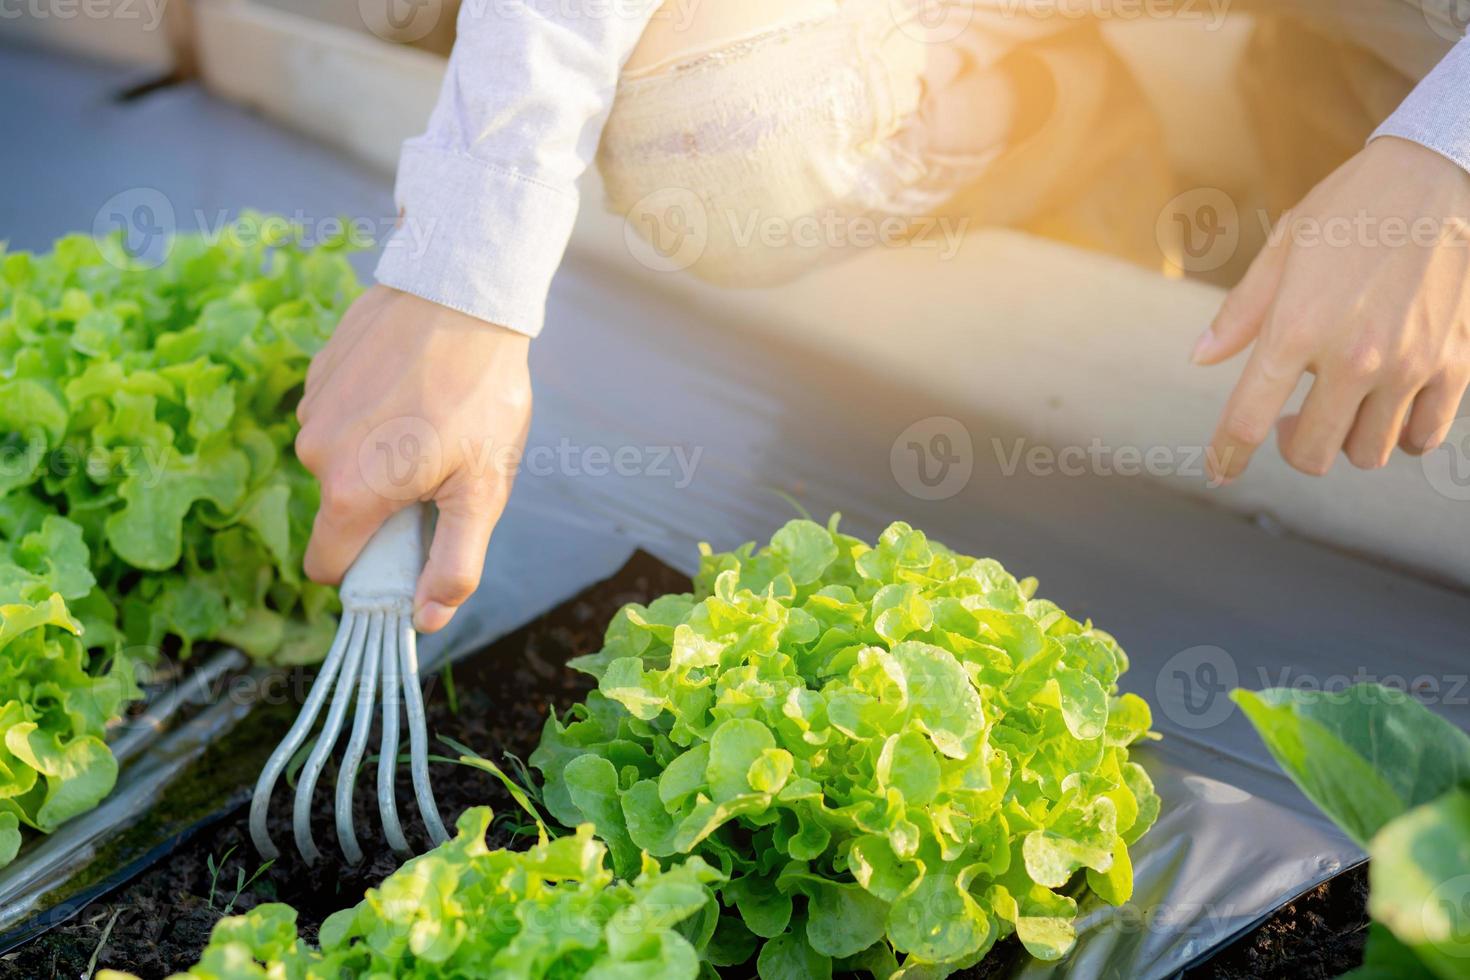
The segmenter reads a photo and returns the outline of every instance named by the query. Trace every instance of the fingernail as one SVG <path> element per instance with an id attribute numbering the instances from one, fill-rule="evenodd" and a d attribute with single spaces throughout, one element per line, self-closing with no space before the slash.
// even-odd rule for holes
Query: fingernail
<path id="1" fill-rule="evenodd" d="M 1210 353 L 1219 345 L 1212 327 L 1207 329 L 1198 339 L 1190 355 L 1190 362 L 1196 364 L 1202 364 Z"/>
<path id="2" fill-rule="evenodd" d="M 454 609 L 433 601 L 425 602 L 414 614 L 414 628 L 421 633 L 431 633 L 443 628 L 450 620 L 454 614 Z"/>

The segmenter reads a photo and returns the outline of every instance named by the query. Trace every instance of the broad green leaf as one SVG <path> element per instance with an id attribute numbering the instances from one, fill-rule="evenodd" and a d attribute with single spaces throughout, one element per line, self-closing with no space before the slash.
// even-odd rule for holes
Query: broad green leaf
<path id="1" fill-rule="evenodd" d="M 764 938 L 774 938 L 785 932 L 792 916 L 793 903 L 791 895 L 777 888 L 773 880 L 747 876 L 733 881 L 724 887 L 723 892 L 726 901 L 734 903 L 747 928 L 756 936 Z"/>
<path id="2" fill-rule="evenodd" d="M 1359 685 L 1339 694 L 1283 688 L 1260 692 L 1236 691 L 1232 696 L 1255 726 L 1274 758 L 1304 793 L 1362 847 L 1387 822 L 1411 807 L 1436 799 L 1452 787 L 1470 779 L 1470 737 L 1404 694 L 1375 685 Z"/>
<path id="3" fill-rule="evenodd" d="M 1437 799 L 1414 808 L 1384 825 L 1369 843 L 1370 913 L 1437 976 L 1451 980 L 1470 974 L 1470 790 L 1454 789 Z"/>
<path id="4" fill-rule="evenodd" d="M 938 963 L 962 959 L 978 950 L 992 939 L 993 924 L 970 893 L 963 880 L 947 873 L 932 873 L 926 875 L 893 903 L 888 920 L 888 932 L 895 948 L 929 962 Z"/>
<path id="5" fill-rule="evenodd" d="M 637 782 L 621 796 L 621 806 L 624 820 L 630 840 L 637 847 L 656 857 L 665 857 L 676 853 L 675 842 L 676 827 L 674 817 L 665 807 L 659 797 L 658 784 L 650 779 Z"/>
<path id="6" fill-rule="evenodd" d="M 922 726 L 940 752 L 952 758 L 965 758 L 973 752 L 975 743 L 984 727 L 984 715 L 980 699 L 964 670 L 949 652 L 929 644 L 906 642 L 895 647 L 891 654 L 903 672 L 914 717 Z"/>
<path id="7" fill-rule="evenodd" d="M 880 786 L 891 786 L 899 792 L 907 804 L 920 806 L 930 803 L 939 791 L 941 778 L 940 764 L 927 740 L 917 732 L 912 731 L 890 736 L 884 743 L 875 769 Z"/>
<path id="8" fill-rule="evenodd" d="M 99 737 L 83 736 L 64 743 L 57 734 L 45 732 L 29 722 L 11 727 L 5 734 L 6 748 L 45 777 L 47 788 L 44 798 L 33 818 L 36 828 L 49 832 L 72 817 L 91 809 L 110 792 L 116 781 L 118 766 L 110 751 Z"/>
<path id="9" fill-rule="evenodd" d="M 855 955 L 883 938 L 889 913 L 889 904 L 866 891 L 857 884 L 828 881 L 812 876 L 802 876 L 792 880 L 793 885 L 807 896 L 806 936 L 811 948 L 826 956 L 840 958 Z"/>
<path id="10" fill-rule="evenodd" d="M 1342 980 L 1434 980 L 1435 976 L 1421 961 L 1382 924 L 1375 922 L 1370 924 L 1363 965 L 1343 975 Z"/>
<path id="11" fill-rule="evenodd" d="M 1089 867 L 1086 871 L 1086 876 L 1089 887 L 1105 901 L 1114 906 L 1120 906 L 1128 902 L 1132 897 L 1134 884 L 1132 863 L 1127 846 L 1120 837 L 1114 840 L 1110 867 L 1107 871 L 1101 872 Z"/>
<path id="12" fill-rule="evenodd" d="M 1056 894 L 1040 886 L 1033 886 L 1023 892 L 1017 900 L 1017 913 L 1015 921 L 1016 934 L 1030 954 L 1042 960 L 1057 960 L 1067 953 L 1075 942 L 1075 920 L 1077 909 L 1075 901 L 1066 896 Z"/>
<path id="13" fill-rule="evenodd" d="M 106 523 L 109 544 L 118 556 L 140 569 L 167 570 L 181 559 L 184 518 L 199 501 L 208 501 L 227 513 L 241 502 L 249 473 L 248 459 L 237 450 L 215 450 L 201 457 L 185 458 L 167 454 L 158 467 L 129 476 L 119 485 L 118 493 L 126 506 L 109 516 Z"/>
<path id="14" fill-rule="evenodd" d="M 22 843 L 22 839 L 19 829 L 19 817 L 14 811 L 0 811 L 0 865 L 5 865 L 14 859 Z"/>
<path id="15" fill-rule="evenodd" d="M 769 748 L 762 750 L 760 756 L 752 762 L 747 773 L 747 783 L 751 789 L 763 793 L 778 793 L 784 786 L 794 767 L 794 761 L 791 753 L 783 749 Z"/>
<path id="16" fill-rule="evenodd" d="M 1145 735 L 1152 727 L 1152 714 L 1147 702 L 1136 694 L 1125 693 L 1119 697 L 1110 699 L 1105 735 L 1108 745 L 1126 747 Z"/>
<path id="17" fill-rule="evenodd" d="M 1081 670 L 1061 667 L 1055 671 L 1051 681 L 1056 687 L 1060 710 L 1069 731 L 1075 738 L 1085 740 L 1098 738 L 1103 735 L 1109 714 L 1106 693 L 1098 679 Z"/>
<path id="18" fill-rule="evenodd" d="M 711 736 L 706 776 L 712 799 L 718 804 L 755 790 L 749 778 L 753 766 L 764 758 L 764 752 L 774 749 L 775 741 L 772 732 L 764 725 L 751 719 L 731 719 L 718 727 Z"/>
<path id="19" fill-rule="evenodd" d="M 824 528 L 814 522 L 794 519 L 773 535 L 771 543 L 771 553 L 784 562 L 793 582 L 799 586 L 809 584 L 817 580 L 837 556 L 837 548 L 831 534 Z"/>
<path id="20" fill-rule="evenodd" d="M 59 439 L 67 424 L 67 409 L 61 398 L 47 385 L 33 379 L 14 379 L 0 382 L 0 431 L 23 433 L 37 430 L 53 441 Z"/>
<path id="21" fill-rule="evenodd" d="M 832 975 L 832 966 L 830 958 L 818 953 L 809 946 L 799 934 L 787 933 L 763 944 L 758 958 L 757 969 L 760 980 L 829 980 Z"/>
<path id="22" fill-rule="evenodd" d="M 1027 872 L 1037 884 L 1050 888 L 1060 888 L 1067 884 L 1073 874 L 1082 867 L 1105 873 L 1111 869 L 1117 838 L 1116 827 L 1116 812 L 1112 801 L 1103 795 L 1082 806 L 1067 806 L 1043 828 L 1025 835 L 1022 849 Z"/>
<path id="23" fill-rule="evenodd" d="M 884 901 L 893 902 L 910 887 L 921 872 L 911 862 L 900 859 L 893 851 L 887 838 L 873 833 L 855 840 L 849 853 L 849 861 L 855 878 L 867 890 Z"/>
<path id="24" fill-rule="evenodd" d="M 621 795 L 616 771 L 611 762 L 601 757 L 588 754 L 572 760 L 566 767 L 565 780 L 573 803 L 587 820 L 594 824 L 603 840 L 607 842 L 614 861 L 614 868 L 619 874 L 628 875 L 637 865 L 637 851 L 628 835 L 622 810 Z"/>

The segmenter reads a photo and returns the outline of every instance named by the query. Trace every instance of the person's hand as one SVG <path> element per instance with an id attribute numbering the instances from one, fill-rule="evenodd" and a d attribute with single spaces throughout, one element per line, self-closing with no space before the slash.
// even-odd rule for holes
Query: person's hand
<path id="1" fill-rule="evenodd" d="M 1396 444 L 1415 455 L 1434 449 L 1444 440 L 1470 379 L 1470 176 L 1451 160 L 1409 141 L 1379 138 L 1317 186 L 1283 222 L 1195 347 L 1194 362 L 1209 365 L 1225 360 L 1254 342 L 1254 347 L 1214 434 L 1210 456 L 1214 479 L 1233 480 L 1245 470 L 1255 449 L 1267 437 L 1305 372 L 1316 377 L 1299 415 L 1281 419 L 1277 434 L 1282 455 L 1292 466 L 1308 474 L 1326 474 L 1341 449 L 1358 468 L 1385 466 Z"/>
<path id="2" fill-rule="evenodd" d="M 351 306 L 327 346 L 312 360 L 298 414 L 302 426 L 296 442 L 298 458 L 321 483 L 321 502 L 305 557 L 306 574 L 320 583 L 337 584 L 370 537 L 392 513 L 416 501 L 434 501 L 439 519 L 414 602 L 414 626 L 424 633 L 441 629 L 477 588 L 490 535 L 507 502 L 514 468 L 504 462 L 517 457 L 525 442 L 531 411 L 531 389 L 527 361 L 529 337 L 383 285 L 373 286 Z"/>

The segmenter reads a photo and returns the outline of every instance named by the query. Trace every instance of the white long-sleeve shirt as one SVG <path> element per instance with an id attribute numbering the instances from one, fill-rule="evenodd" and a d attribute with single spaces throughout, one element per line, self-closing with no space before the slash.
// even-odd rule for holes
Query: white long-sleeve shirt
<path id="1" fill-rule="evenodd" d="M 458 19 L 458 34 L 438 102 L 424 134 L 404 143 L 394 193 L 405 223 L 387 243 L 375 272 L 378 282 L 533 336 L 541 331 L 549 283 L 564 255 L 578 208 L 577 181 L 591 164 L 614 97 L 621 68 L 661 4 L 660 0 L 464 0 Z M 1399 136 L 1433 149 L 1470 171 L 1470 40 L 1461 40 L 1373 136 Z"/>
<path id="2" fill-rule="evenodd" d="M 425 133 L 404 143 L 394 193 L 404 224 L 386 244 L 374 274 L 379 282 L 533 336 L 540 332 L 550 280 L 562 259 L 578 209 L 577 182 L 592 161 L 614 97 L 621 69 L 662 0 L 464 0 L 458 19 L 458 32 L 441 91 Z"/>

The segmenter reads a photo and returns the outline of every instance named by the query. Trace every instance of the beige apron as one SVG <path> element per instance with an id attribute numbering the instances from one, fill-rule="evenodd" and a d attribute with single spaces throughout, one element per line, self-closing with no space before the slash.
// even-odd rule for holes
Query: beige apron
<path id="1" fill-rule="evenodd" d="M 1101 26 L 1145 8 L 1154 15 L 1199 16 L 1205 0 L 1017 0 L 806 0 L 711 7 L 672 0 L 628 63 L 598 157 L 610 207 L 650 240 L 697 225 L 700 248 L 678 267 L 727 285 L 778 283 L 857 249 L 900 245 L 934 226 L 918 219 L 942 217 L 956 227 L 1013 226 L 1166 271 L 1178 269 L 1177 248 L 1157 220 L 1172 197 L 1200 176 L 1175 174 L 1149 94 L 1107 42 Z M 1251 187 L 1231 189 L 1263 212 L 1279 213 L 1351 154 L 1453 43 L 1455 0 L 1218 0 L 1220 16 L 1250 16 L 1254 24 L 1238 78 L 1261 164 Z"/>

